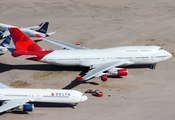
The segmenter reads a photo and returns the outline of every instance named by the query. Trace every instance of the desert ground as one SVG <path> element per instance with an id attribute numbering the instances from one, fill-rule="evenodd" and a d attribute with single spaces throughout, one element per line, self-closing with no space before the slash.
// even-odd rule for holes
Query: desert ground
<path id="1" fill-rule="evenodd" d="M 79 104 L 77 109 L 73 109 L 69 106 L 63 105 L 53 105 L 35 106 L 34 111 L 32 112 L 16 112 L 0 114 L 0 119 L 7 120 L 15 120 L 19 119 L 26 120 L 55 120 L 59 119 L 64 120 L 118 120 L 173 120 L 175 116 L 175 56 L 175 0 L 146 0 L 88 0 L 84 1 L 80 0 L 26 0 L 0 0 L 0 23 L 2 23 L 24 27 L 38 25 L 42 22 L 50 21 L 48 32 L 57 31 L 55 34 L 50 36 L 50 38 L 55 39 L 74 44 L 78 43 L 86 47 L 94 49 L 101 49 L 111 47 L 135 45 L 133 46 L 144 45 L 153 45 L 160 46 L 164 49 L 172 53 L 173 57 L 166 61 L 158 63 L 155 70 L 150 69 L 149 66 L 133 67 L 126 67 L 129 72 L 128 76 L 124 77 L 109 76 L 107 82 L 102 82 L 100 78 L 94 78 L 87 82 L 81 84 L 76 82 L 75 79 L 85 68 L 79 67 L 62 67 L 34 61 L 22 60 L 17 60 L 11 56 L 11 52 L 0 52 L 0 82 L 11 87 L 42 88 L 61 89 L 63 88 L 72 89 L 84 92 L 88 89 L 99 89 L 104 93 L 104 97 L 97 97 L 87 94 L 88 100 Z M 33 38 L 43 49 L 61 49 L 60 47 L 45 41 L 41 41 L 37 38 Z"/>

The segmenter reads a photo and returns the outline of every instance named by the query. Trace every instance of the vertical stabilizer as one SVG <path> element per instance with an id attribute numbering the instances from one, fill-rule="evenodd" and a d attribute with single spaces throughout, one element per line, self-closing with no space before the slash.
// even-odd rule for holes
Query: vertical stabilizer
<path id="1" fill-rule="evenodd" d="M 10 33 L 14 43 L 15 47 L 17 51 L 44 51 L 44 49 L 43 49 L 31 39 L 25 34 L 20 30 L 17 28 L 9 28 Z"/>
<path id="2" fill-rule="evenodd" d="M 35 31 L 46 34 L 47 32 L 48 27 L 49 23 L 50 22 L 45 22 L 43 26 L 38 30 Z"/>

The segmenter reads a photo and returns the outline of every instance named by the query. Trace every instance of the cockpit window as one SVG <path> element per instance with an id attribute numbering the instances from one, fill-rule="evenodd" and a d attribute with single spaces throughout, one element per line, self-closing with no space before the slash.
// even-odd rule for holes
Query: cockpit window
<path id="1" fill-rule="evenodd" d="M 159 50 L 162 50 L 162 48 L 159 48 Z"/>
<path id="2" fill-rule="evenodd" d="M 85 96 L 83 93 L 81 96 Z"/>

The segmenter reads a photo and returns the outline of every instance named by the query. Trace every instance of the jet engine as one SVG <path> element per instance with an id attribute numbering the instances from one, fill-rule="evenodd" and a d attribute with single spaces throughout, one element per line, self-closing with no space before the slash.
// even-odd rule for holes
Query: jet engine
<path id="1" fill-rule="evenodd" d="M 23 111 L 33 111 L 34 105 L 32 104 L 24 104 L 20 106 L 16 109 Z"/>
<path id="2" fill-rule="evenodd" d="M 107 75 L 103 75 L 102 74 L 101 79 L 103 82 L 107 81 Z"/>
<path id="3" fill-rule="evenodd" d="M 120 76 L 126 76 L 128 74 L 128 70 L 126 69 L 118 69 L 114 68 L 108 71 L 112 74 L 114 74 Z"/>

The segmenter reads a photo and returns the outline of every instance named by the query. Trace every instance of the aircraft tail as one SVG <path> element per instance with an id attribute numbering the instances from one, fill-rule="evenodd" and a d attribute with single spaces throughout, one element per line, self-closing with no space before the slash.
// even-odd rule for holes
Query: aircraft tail
<path id="1" fill-rule="evenodd" d="M 45 22 L 43 26 L 38 30 L 35 31 L 46 34 L 47 32 L 48 27 L 49 23 L 50 22 Z"/>
<path id="2" fill-rule="evenodd" d="M 17 51 L 44 51 L 44 49 L 42 48 L 31 39 L 25 34 L 20 30 L 17 28 L 9 28 L 10 33 L 14 43 L 15 47 Z"/>

